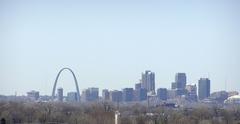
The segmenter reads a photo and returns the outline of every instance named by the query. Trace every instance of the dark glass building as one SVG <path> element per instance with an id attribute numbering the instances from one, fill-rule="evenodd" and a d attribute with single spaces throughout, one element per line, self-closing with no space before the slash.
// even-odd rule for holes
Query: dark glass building
<path id="1" fill-rule="evenodd" d="M 186 89 L 185 91 L 186 85 L 186 74 L 184 73 L 176 73 L 175 78 L 175 83 L 177 84 L 175 84 L 177 88 L 177 95 L 181 96 L 179 95 L 185 95 L 185 93 Z"/>
<path id="2" fill-rule="evenodd" d="M 134 96 L 134 92 L 133 88 L 124 88 L 122 91 L 123 98 L 123 102 L 128 102 L 133 101 Z"/>
<path id="3" fill-rule="evenodd" d="M 157 89 L 157 95 L 160 100 L 167 100 L 167 92 L 168 92 L 166 88 L 161 88 Z"/>
<path id="4" fill-rule="evenodd" d="M 210 96 L 210 80 L 207 78 L 200 78 L 200 80 L 198 82 L 198 94 L 199 100 L 205 99 L 206 98 Z"/>

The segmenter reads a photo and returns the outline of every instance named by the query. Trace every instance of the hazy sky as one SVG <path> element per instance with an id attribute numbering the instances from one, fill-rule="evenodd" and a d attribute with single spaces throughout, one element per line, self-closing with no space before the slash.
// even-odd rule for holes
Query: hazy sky
<path id="1" fill-rule="evenodd" d="M 80 2 L 68 0 L 64 1 L 44 0 L 35 1 L 15 0 L 0 0 L 0 94 L 4 94 L 8 95 L 16 92 L 20 95 L 32 90 L 39 90 L 41 94 L 46 94 L 50 95 L 54 81 L 59 70 L 64 67 L 70 67 L 75 73 L 79 83 L 80 90 L 90 87 L 95 87 L 113 89 L 121 89 L 125 87 L 134 87 L 134 84 L 139 82 L 141 76 L 141 72 L 148 70 L 155 72 L 156 80 L 156 88 L 163 87 L 170 88 L 171 84 L 174 80 L 175 73 L 184 71 L 187 75 L 187 83 L 196 83 L 200 77 L 209 77 L 211 81 L 211 90 L 235 90 L 240 91 L 240 1 L 227 0 L 223 1 L 219 0 L 213 1 L 208 0 L 204 1 L 195 1 L 186 0 L 181 2 L 169 0 L 165 1 L 132 1 L 128 0 L 112 1 L 98 1 Z M 59 80 L 57 87 L 63 87 L 65 93 L 69 91 L 75 91 L 75 87 L 72 76 L 68 71 L 64 71 Z"/>

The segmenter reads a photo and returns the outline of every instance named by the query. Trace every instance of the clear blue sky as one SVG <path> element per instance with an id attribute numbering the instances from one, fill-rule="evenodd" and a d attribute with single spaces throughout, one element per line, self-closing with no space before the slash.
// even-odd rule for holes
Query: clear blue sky
<path id="1" fill-rule="evenodd" d="M 80 90 L 89 87 L 95 87 L 113 89 L 120 89 L 126 87 L 133 87 L 139 80 L 142 72 L 146 70 L 152 70 L 156 76 L 156 88 L 163 87 L 170 88 L 171 82 L 173 82 L 175 73 L 184 71 L 187 75 L 187 83 L 196 83 L 200 77 L 209 77 L 211 81 L 211 91 L 228 89 L 240 91 L 240 1 L 234 0 L 193 1 L 187 0 L 180 2 L 179 0 L 161 1 L 134 1 L 128 0 L 114 1 L 69 1 L 41 0 L 37 1 L 31 0 L 0 0 L 0 94 L 10 95 L 16 92 L 20 95 L 25 93 L 30 90 L 39 90 L 41 94 L 46 94 L 50 95 L 56 75 L 61 68 L 66 67 L 70 67 L 75 73 L 78 79 Z M 57 87 L 63 87 L 65 92 L 75 90 L 74 84 L 71 74 L 66 71 L 62 74 Z"/>

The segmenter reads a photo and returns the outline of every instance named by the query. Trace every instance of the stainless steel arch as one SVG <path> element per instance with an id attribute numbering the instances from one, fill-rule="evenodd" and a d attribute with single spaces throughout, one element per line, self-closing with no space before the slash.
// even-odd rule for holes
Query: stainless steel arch
<path id="1" fill-rule="evenodd" d="M 76 88 L 77 92 L 78 97 L 77 95 L 77 101 L 80 101 L 80 94 L 77 80 L 75 75 L 73 71 L 69 68 L 62 68 L 59 72 L 55 80 L 55 82 L 53 88 L 52 95 L 52 99 L 56 98 L 55 97 L 55 93 L 56 87 L 58 80 L 59 77 L 62 71 L 67 70 L 69 70 L 73 76 L 74 78 Z"/>

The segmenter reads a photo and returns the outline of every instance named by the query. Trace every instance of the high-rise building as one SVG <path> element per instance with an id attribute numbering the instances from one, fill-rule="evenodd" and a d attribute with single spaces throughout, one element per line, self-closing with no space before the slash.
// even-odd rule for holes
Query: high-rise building
<path id="1" fill-rule="evenodd" d="M 157 90 L 157 95 L 160 100 L 167 100 L 167 89 L 165 88 L 160 88 L 158 89 Z"/>
<path id="2" fill-rule="evenodd" d="M 197 88 L 196 84 L 188 84 L 190 85 L 186 85 L 187 94 L 186 95 L 187 100 L 196 102 L 197 100 Z"/>
<path id="3" fill-rule="evenodd" d="M 177 95 L 181 96 L 179 95 L 185 95 L 186 81 L 186 74 L 184 73 L 176 73 L 175 77 L 175 81 L 177 89 Z"/>
<path id="4" fill-rule="evenodd" d="M 77 102 L 78 97 L 77 96 L 77 92 L 68 92 L 67 95 L 67 101 L 70 102 Z"/>
<path id="5" fill-rule="evenodd" d="M 137 101 L 142 101 L 147 100 L 147 90 L 143 88 L 139 88 L 141 89 L 135 89 L 134 92 L 134 100 Z"/>
<path id="6" fill-rule="evenodd" d="M 61 102 L 63 101 L 63 88 L 58 88 L 57 91 L 57 100 Z"/>
<path id="7" fill-rule="evenodd" d="M 106 100 L 110 100 L 110 94 L 108 90 L 107 89 L 103 89 L 102 92 L 102 96 L 103 100 L 108 101 Z"/>
<path id="8" fill-rule="evenodd" d="M 123 100 L 124 102 L 128 102 L 133 101 L 134 96 L 134 92 L 133 88 L 124 88 L 122 91 Z"/>
<path id="9" fill-rule="evenodd" d="M 90 92 L 90 101 L 97 101 L 99 98 L 99 88 L 97 88 L 91 87 L 93 88 L 89 88 Z"/>
<path id="10" fill-rule="evenodd" d="M 210 80 L 207 78 L 200 78 L 200 80 L 198 82 L 198 92 L 199 100 L 205 99 L 206 98 L 210 96 Z"/>
<path id="11" fill-rule="evenodd" d="M 94 88 L 89 88 L 82 91 L 82 100 L 83 102 L 92 101 L 97 101 L 99 97 L 99 89 L 97 88 L 92 87 Z"/>
<path id="12" fill-rule="evenodd" d="M 147 89 L 148 93 L 149 92 L 155 93 L 155 73 L 148 70 L 146 71 L 144 72 L 146 73 L 142 73 L 141 86 L 142 88 Z"/>
<path id="13" fill-rule="evenodd" d="M 110 100 L 113 102 L 121 102 L 122 100 L 122 91 L 114 90 L 115 91 L 110 91 Z"/>
<path id="14" fill-rule="evenodd" d="M 31 90 L 33 91 L 27 92 L 27 96 L 31 99 L 34 100 L 38 100 L 39 98 L 39 92 L 37 91 Z"/>
<path id="15" fill-rule="evenodd" d="M 175 81 L 177 84 L 177 88 L 180 89 L 185 89 L 186 85 L 186 74 L 184 73 L 176 73 L 175 77 Z"/>
<path id="16" fill-rule="evenodd" d="M 84 89 L 82 92 L 81 96 L 81 100 L 82 102 L 86 102 L 90 101 L 90 90 L 88 89 Z"/>

